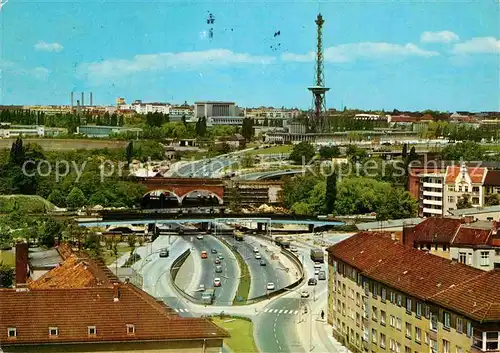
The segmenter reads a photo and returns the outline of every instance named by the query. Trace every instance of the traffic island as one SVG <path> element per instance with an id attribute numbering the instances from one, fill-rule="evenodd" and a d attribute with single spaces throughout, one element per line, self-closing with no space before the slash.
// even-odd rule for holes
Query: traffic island
<path id="1" fill-rule="evenodd" d="M 240 271 L 240 275 L 239 282 L 235 297 L 233 301 L 233 305 L 243 305 L 247 304 L 251 283 L 251 277 L 250 272 L 248 266 L 241 255 L 238 251 L 234 250 L 233 246 L 220 236 L 218 239 L 219 240 L 232 251 L 237 261 Z"/>
<path id="2" fill-rule="evenodd" d="M 257 353 L 259 352 L 255 343 L 253 335 L 253 324 L 250 319 L 237 317 L 225 316 L 217 316 L 208 318 L 218 326 L 223 328 L 228 331 L 231 337 L 224 340 L 224 344 L 228 346 L 233 353 Z"/>

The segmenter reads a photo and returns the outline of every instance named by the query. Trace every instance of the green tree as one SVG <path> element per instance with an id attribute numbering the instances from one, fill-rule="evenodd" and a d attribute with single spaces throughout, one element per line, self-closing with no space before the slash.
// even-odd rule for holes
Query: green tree
<path id="1" fill-rule="evenodd" d="M 335 146 L 324 146 L 320 148 L 319 153 L 320 157 L 324 159 L 328 159 L 335 158 L 339 156 L 340 156 L 340 151 L 339 147 Z"/>
<path id="2" fill-rule="evenodd" d="M 8 288 L 12 287 L 14 279 L 14 268 L 0 262 L 0 288 Z"/>
<path id="3" fill-rule="evenodd" d="M 289 159 L 293 161 L 294 163 L 299 164 L 299 163 L 306 164 L 314 157 L 315 153 L 315 149 L 313 145 L 306 141 L 304 141 L 297 144 L 293 147 L 293 148 L 291 153 Z"/>
<path id="4" fill-rule="evenodd" d="M 254 156 L 251 156 L 253 155 L 246 153 L 241 159 L 241 166 L 244 168 L 251 168 L 254 166 L 255 160 Z"/>
<path id="5" fill-rule="evenodd" d="M 40 236 L 38 242 L 43 246 L 50 248 L 54 246 L 56 238 L 60 239 L 61 235 L 62 227 L 61 223 L 49 217 L 45 222 L 42 227 Z"/>
<path id="6" fill-rule="evenodd" d="M 126 149 L 126 156 L 127 162 L 129 165 L 132 161 L 134 149 L 133 146 L 133 141 L 130 141 L 127 146 Z"/>
<path id="7" fill-rule="evenodd" d="M 100 236 L 95 233 L 91 233 L 86 237 L 84 245 L 85 248 L 88 252 L 91 257 L 96 258 L 100 257 L 102 253 L 102 251 L 100 241 Z"/>
<path id="8" fill-rule="evenodd" d="M 346 149 L 346 156 L 352 161 L 356 162 L 360 162 L 368 157 L 366 150 L 355 145 L 351 144 L 349 144 Z"/>
<path id="9" fill-rule="evenodd" d="M 244 118 L 243 120 L 241 133 L 244 138 L 248 141 L 252 138 L 254 134 L 253 119 L 249 118 Z"/>
<path id="10" fill-rule="evenodd" d="M 82 190 L 77 187 L 73 187 L 73 188 L 66 198 L 66 203 L 69 209 L 76 209 L 81 207 L 85 205 L 86 204 L 86 200 L 85 196 L 82 191 Z"/>
<path id="11" fill-rule="evenodd" d="M 499 195 L 495 193 L 493 194 L 487 194 L 485 197 L 485 206 L 491 206 L 500 205 L 500 195 Z"/>
<path id="12" fill-rule="evenodd" d="M 333 213 L 335 206 L 336 197 L 337 189 L 337 173 L 334 171 L 332 174 L 327 176 L 326 185 L 326 196 L 325 194 L 326 210 L 328 214 L 329 214 Z"/>
<path id="13" fill-rule="evenodd" d="M 206 134 L 207 130 L 206 117 L 202 117 L 197 120 L 195 128 L 196 134 L 199 137 L 204 137 Z"/>
<path id="14" fill-rule="evenodd" d="M 137 241 L 137 237 L 136 235 L 132 233 L 127 236 L 127 242 L 129 246 L 129 247 L 134 248 Z"/>
<path id="15" fill-rule="evenodd" d="M 468 194 L 464 194 L 460 197 L 458 197 L 456 205 L 458 210 L 459 209 L 472 208 L 473 206 L 470 199 L 470 195 Z"/>
<path id="16" fill-rule="evenodd" d="M 52 202 L 55 205 L 59 207 L 65 207 L 66 203 L 66 198 L 63 192 L 59 189 L 53 189 L 48 197 L 48 201 Z"/>
<path id="17" fill-rule="evenodd" d="M 441 154 L 443 159 L 446 160 L 458 161 L 462 160 L 467 161 L 482 161 L 486 159 L 486 149 L 477 143 L 469 141 L 453 144 L 448 145 L 442 150 Z"/>
<path id="18" fill-rule="evenodd" d="M 242 201 L 241 193 L 240 193 L 238 188 L 237 186 L 233 186 L 233 187 L 229 189 L 229 194 L 228 192 L 229 200 L 229 207 L 233 212 L 237 212 L 241 211 L 242 205 L 241 201 Z"/>

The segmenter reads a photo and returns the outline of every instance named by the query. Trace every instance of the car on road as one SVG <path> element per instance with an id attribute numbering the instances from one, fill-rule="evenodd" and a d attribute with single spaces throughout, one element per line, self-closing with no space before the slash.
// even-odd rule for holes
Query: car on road
<path id="1" fill-rule="evenodd" d="M 219 278 L 214 278 L 214 282 L 213 280 L 214 287 L 220 287 L 221 285 L 221 279 Z"/>
<path id="2" fill-rule="evenodd" d="M 256 253 L 255 255 L 255 259 L 260 260 L 261 258 L 261 257 L 260 253 Z"/>
<path id="3" fill-rule="evenodd" d="M 320 270 L 316 268 L 315 267 L 314 273 L 315 275 L 319 275 Z"/>
<path id="4" fill-rule="evenodd" d="M 220 259 L 216 258 L 214 262 L 216 265 L 220 264 L 221 263 Z"/>
<path id="5" fill-rule="evenodd" d="M 205 285 L 204 284 L 200 284 L 199 287 L 198 291 L 199 290 L 200 291 L 204 291 L 205 289 Z"/>
<path id="6" fill-rule="evenodd" d="M 303 290 L 302 292 L 301 290 L 301 297 L 304 298 L 308 298 L 309 296 L 309 292 L 307 290 Z"/>
<path id="7" fill-rule="evenodd" d="M 203 240 L 204 238 L 204 236 L 202 235 L 198 235 L 197 238 L 199 240 Z"/>
<path id="8" fill-rule="evenodd" d="M 254 253 L 259 253 L 259 249 L 256 247 L 254 247 L 253 250 Z"/>
<path id="9" fill-rule="evenodd" d="M 319 271 L 318 278 L 320 280 L 326 280 L 326 272 L 324 271 Z"/>
<path id="10" fill-rule="evenodd" d="M 206 251 L 202 251 L 201 254 L 201 258 L 203 259 L 207 259 L 208 257 L 208 255 Z"/>
<path id="11" fill-rule="evenodd" d="M 213 248 L 211 250 L 212 255 L 213 254 L 217 254 L 217 249 Z"/>
<path id="12" fill-rule="evenodd" d="M 308 285 L 310 286 L 314 286 L 317 285 L 317 279 L 315 278 L 310 278 L 308 281 Z"/>
<path id="13" fill-rule="evenodd" d="M 224 258 L 225 257 L 221 254 L 218 254 L 217 258 L 220 260 L 223 260 Z"/>
<path id="14" fill-rule="evenodd" d="M 297 250 L 299 249 L 295 246 L 290 246 L 290 251 L 295 252 L 299 251 Z"/>
<path id="15" fill-rule="evenodd" d="M 272 282 L 268 282 L 266 287 L 268 291 L 269 290 L 274 290 L 275 288 L 275 284 Z"/>
<path id="16" fill-rule="evenodd" d="M 260 261 L 260 266 L 266 266 L 266 262 L 263 260 Z"/>
<path id="17" fill-rule="evenodd" d="M 222 273 L 222 266 L 218 265 L 215 267 L 215 272 L 218 273 Z"/>
<path id="18" fill-rule="evenodd" d="M 166 249 L 164 249 L 160 251 L 159 256 L 161 258 L 165 258 L 169 256 L 169 251 Z"/>

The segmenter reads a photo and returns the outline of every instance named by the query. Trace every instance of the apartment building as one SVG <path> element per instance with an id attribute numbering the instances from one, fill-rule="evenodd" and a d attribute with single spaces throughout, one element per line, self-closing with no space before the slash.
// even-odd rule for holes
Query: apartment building
<path id="1" fill-rule="evenodd" d="M 473 207 L 481 207 L 484 203 L 483 185 L 487 172 L 487 168 L 477 167 L 467 167 L 463 164 L 460 166 L 448 166 L 446 170 L 446 186 L 444 190 L 444 203 L 446 211 L 457 209 L 457 200 L 465 195 L 469 195 Z"/>
<path id="2" fill-rule="evenodd" d="M 329 248 L 329 273 L 328 320 L 333 326 L 333 335 L 353 352 L 442 353 L 459 353 L 498 352 L 500 344 L 500 300 L 495 292 L 500 285 L 500 271 L 486 272 L 412 248 L 404 246 L 389 233 L 379 232 L 361 232 Z"/>
<path id="3" fill-rule="evenodd" d="M 420 182 L 419 209 L 419 216 L 423 217 L 440 216 L 444 215 L 444 204 L 443 199 L 446 173 L 422 173 L 419 178 Z"/>
<path id="4" fill-rule="evenodd" d="M 487 271 L 500 268 L 500 234 L 497 232 L 500 227 L 500 223 L 493 221 L 472 221 L 472 218 L 428 218 L 417 225 L 413 226 L 404 226 L 401 241 L 405 245 L 429 252 L 438 256 L 465 264 L 483 270 Z"/>
<path id="5" fill-rule="evenodd" d="M 122 282 L 101 262 L 90 258 L 81 253 L 70 253 L 61 264 L 33 281 L 28 281 L 28 244 L 16 244 L 16 288 L 0 289 L 0 351 L 7 353 L 28 352 L 142 352 L 217 353 L 222 350 L 223 339 L 229 337 L 228 333 L 207 319 L 181 317 L 173 309 L 126 281 Z"/>
<path id="6" fill-rule="evenodd" d="M 205 118 L 214 117 L 231 117 L 238 116 L 238 110 L 234 102 L 207 101 L 202 102 L 195 102 L 195 106 L 194 113 L 196 118 L 207 117 Z"/>

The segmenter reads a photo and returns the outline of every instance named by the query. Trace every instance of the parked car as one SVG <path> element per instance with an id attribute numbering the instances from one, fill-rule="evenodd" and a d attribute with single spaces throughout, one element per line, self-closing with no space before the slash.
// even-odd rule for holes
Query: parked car
<path id="1" fill-rule="evenodd" d="M 267 282 L 267 290 L 274 290 L 275 288 L 275 284 L 273 282 L 269 282 L 268 284 Z"/>
<path id="2" fill-rule="evenodd" d="M 218 273 L 222 273 L 222 266 L 218 265 L 215 267 L 215 272 Z"/>
<path id="3" fill-rule="evenodd" d="M 318 278 L 320 280 L 326 280 L 326 272 L 324 271 L 319 271 Z"/>
<path id="4" fill-rule="evenodd" d="M 259 253 L 259 249 L 256 247 L 254 247 L 253 250 L 254 253 Z"/>
<path id="5" fill-rule="evenodd" d="M 297 250 L 299 249 L 295 246 L 291 246 L 290 249 L 290 251 L 295 252 L 299 251 Z"/>
<path id="6" fill-rule="evenodd" d="M 320 270 L 316 268 L 314 270 L 314 274 L 317 275 L 319 275 Z"/>
<path id="7" fill-rule="evenodd" d="M 200 291 L 204 291 L 205 289 L 205 285 L 204 284 L 200 284 L 199 287 L 198 291 L 199 290 Z"/>
<path id="8" fill-rule="evenodd" d="M 260 266 L 266 266 L 266 262 L 263 260 L 260 261 Z"/>
<path id="9" fill-rule="evenodd" d="M 214 278 L 214 283 L 213 281 L 214 287 L 220 287 L 221 285 L 221 279 L 219 278 Z"/>
<path id="10" fill-rule="evenodd" d="M 160 251 L 159 256 L 161 258 L 165 258 L 169 256 L 169 251 L 166 249 L 164 249 Z"/>
<path id="11" fill-rule="evenodd" d="M 217 258 L 220 260 L 223 260 L 224 258 L 222 254 L 218 254 Z"/>
<path id="12" fill-rule="evenodd" d="M 317 285 L 317 279 L 315 278 L 310 278 L 308 281 L 308 285 L 310 286 L 314 286 Z"/>
<path id="13" fill-rule="evenodd" d="M 204 236 L 202 235 L 198 235 L 197 238 L 199 240 L 203 240 L 204 238 Z"/>
<path id="14" fill-rule="evenodd" d="M 261 258 L 261 257 L 260 253 L 256 253 L 255 255 L 255 259 L 260 260 Z"/>
<path id="15" fill-rule="evenodd" d="M 208 257 L 208 255 L 206 251 L 202 251 L 201 254 L 201 258 L 203 259 L 207 259 Z"/>
<path id="16" fill-rule="evenodd" d="M 213 254 L 217 254 L 217 249 L 213 248 L 211 250 L 212 255 Z"/>
<path id="17" fill-rule="evenodd" d="M 217 257 L 214 262 L 216 265 L 220 264 L 221 262 Z"/>
<path id="18" fill-rule="evenodd" d="M 302 292 L 301 290 L 301 297 L 304 298 L 308 298 L 309 296 L 309 292 L 307 290 L 303 290 Z"/>

